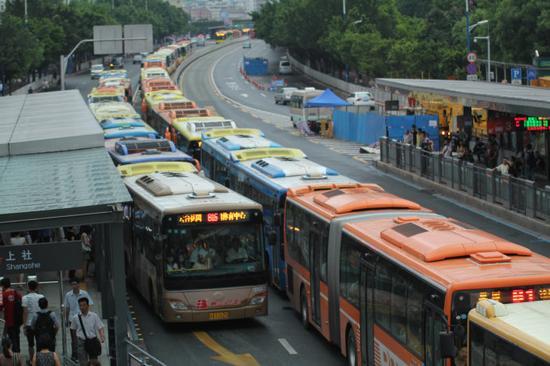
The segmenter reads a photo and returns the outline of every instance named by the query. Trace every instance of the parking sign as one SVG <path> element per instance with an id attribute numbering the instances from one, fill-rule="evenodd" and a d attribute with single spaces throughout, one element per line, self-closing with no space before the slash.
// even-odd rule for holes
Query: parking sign
<path id="1" fill-rule="evenodd" d="M 522 69 L 520 68 L 511 68 L 511 84 L 516 85 L 521 85 L 522 83 Z"/>

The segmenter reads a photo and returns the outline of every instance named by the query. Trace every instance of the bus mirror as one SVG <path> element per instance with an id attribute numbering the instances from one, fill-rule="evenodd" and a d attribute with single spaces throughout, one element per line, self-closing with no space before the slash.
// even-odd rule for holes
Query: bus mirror
<path id="1" fill-rule="evenodd" d="M 450 331 L 443 331 L 439 333 L 439 339 L 442 358 L 452 358 L 456 357 L 457 351 L 455 344 L 454 333 Z"/>

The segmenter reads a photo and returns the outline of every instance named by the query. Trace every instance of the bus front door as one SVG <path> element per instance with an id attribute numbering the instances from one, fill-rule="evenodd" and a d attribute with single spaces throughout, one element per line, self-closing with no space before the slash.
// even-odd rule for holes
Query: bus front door
<path id="1" fill-rule="evenodd" d="M 313 228 L 311 228 L 309 237 L 310 259 L 310 265 L 311 283 L 310 287 L 311 297 L 311 316 L 316 325 L 321 326 L 321 318 L 320 295 L 320 281 L 321 259 L 321 234 Z"/>

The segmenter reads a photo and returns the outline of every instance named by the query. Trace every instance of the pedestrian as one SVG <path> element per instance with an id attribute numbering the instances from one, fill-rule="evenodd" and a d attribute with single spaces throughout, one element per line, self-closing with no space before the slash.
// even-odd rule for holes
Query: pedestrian
<path id="1" fill-rule="evenodd" d="M 413 124 L 412 127 L 412 137 L 413 135 L 412 141 L 412 145 L 415 146 L 417 145 L 417 138 L 418 132 L 415 124 Z"/>
<path id="2" fill-rule="evenodd" d="M 529 142 L 529 145 L 528 143 L 524 152 L 524 162 L 525 174 L 528 180 L 533 180 L 536 167 L 536 164 L 537 160 L 535 156 L 535 153 L 531 144 Z"/>
<path id="3" fill-rule="evenodd" d="M 28 244 L 27 241 L 26 237 L 21 232 L 18 232 L 14 233 L 10 240 L 10 244 L 13 245 L 21 245 Z"/>
<path id="4" fill-rule="evenodd" d="M 104 327 L 102 322 L 97 314 L 89 310 L 89 300 L 85 297 L 81 297 L 78 301 L 80 313 L 73 318 L 71 322 L 71 330 L 75 331 L 78 341 L 78 359 L 81 366 L 86 366 L 89 360 L 96 360 L 101 353 L 101 343 L 105 342 Z"/>
<path id="5" fill-rule="evenodd" d="M 14 353 L 20 353 L 20 328 L 23 323 L 23 318 L 22 297 L 16 290 L 11 287 L 11 282 L 8 277 L 4 277 L 0 282 L 3 290 L 2 293 L 2 297 L 3 301 L 1 307 L 4 312 L 4 321 L 5 325 L 4 334 L 7 334 L 10 339 L 13 349 L 12 349 Z"/>
<path id="6" fill-rule="evenodd" d="M 37 348 L 38 350 L 32 360 L 32 366 L 61 366 L 61 362 L 57 354 L 48 347 L 52 342 L 51 338 L 47 334 L 43 334 L 38 338 L 37 343 Z"/>
<path id="7" fill-rule="evenodd" d="M 452 147 L 449 140 L 447 138 L 444 142 L 444 145 L 441 152 L 443 157 L 446 158 L 448 158 L 452 156 Z"/>
<path id="8" fill-rule="evenodd" d="M 36 314 L 33 318 L 31 324 L 34 333 L 36 337 L 37 344 L 43 335 L 47 335 L 50 342 L 48 346 L 48 349 L 53 352 L 55 351 L 56 341 L 55 337 L 60 327 L 60 325 L 56 315 L 53 311 L 48 310 L 48 302 L 47 298 L 43 297 L 38 300 L 39 305 L 39 309 Z"/>
<path id="9" fill-rule="evenodd" d="M 71 327 L 71 358 L 76 361 L 78 358 L 77 343 L 77 339 L 76 332 L 72 330 L 72 324 L 70 323 L 79 312 L 80 310 L 78 302 L 80 298 L 87 298 L 89 302 L 89 305 L 93 305 L 93 302 L 89 294 L 84 290 L 80 290 L 80 279 L 74 276 L 71 281 L 72 290 L 68 292 L 65 296 L 64 302 L 65 310 L 65 318 L 68 326 Z"/>
<path id="10" fill-rule="evenodd" d="M 28 289 L 28 294 L 24 295 L 22 299 L 23 315 L 24 329 L 24 333 L 27 339 L 28 347 L 28 351 L 29 359 L 32 360 L 34 353 L 35 339 L 35 335 L 31 326 L 33 319 L 40 308 L 39 307 L 39 300 L 45 296 L 37 293 L 38 285 L 38 281 L 32 280 L 27 283 Z"/>
<path id="11" fill-rule="evenodd" d="M 85 229 L 81 227 L 80 241 L 81 239 L 81 246 L 83 253 L 83 258 L 84 260 L 82 268 L 81 273 L 82 278 L 87 278 L 89 266 L 92 259 L 92 252 L 91 233 Z"/>
<path id="12" fill-rule="evenodd" d="M 406 130 L 406 131 L 403 138 L 403 143 L 406 144 L 411 144 L 413 140 L 413 136 L 411 132 L 408 130 Z"/>
<path id="13" fill-rule="evenodd" d="M 2 352 L 0 355 L 0 366 L 22 366 L 22 361 L 19 354 L 13 352 L 12 347 L 12 343 L 9 337 L 6 336 L 2 338 Z"/>
<path id="14" fill-rule="evenodd" d="M 485 144 L 481 141 L 479 137 L 476 137 L 475 144 L 473 150 L 474 155 L 478 157 L 477 158 L 478 163 L 481 163 L 482 161 L 482 157 L 484 157 L 485 153 Z"/>

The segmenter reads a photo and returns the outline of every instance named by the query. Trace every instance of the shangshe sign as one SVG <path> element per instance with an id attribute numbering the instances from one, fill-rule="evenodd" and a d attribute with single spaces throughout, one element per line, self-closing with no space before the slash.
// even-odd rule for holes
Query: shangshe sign
<path id="1" fill-rule="evenodd" d="M 22 273 L 34 273 L 48 271 L 57 271 L 77 268 L 81 265 L 83 258 L 81 245 L 81 241 L 68 241 L 66 242 L 60 242 L 10 246 L 4 246 L 0 247 L 0 276 Z"/>

